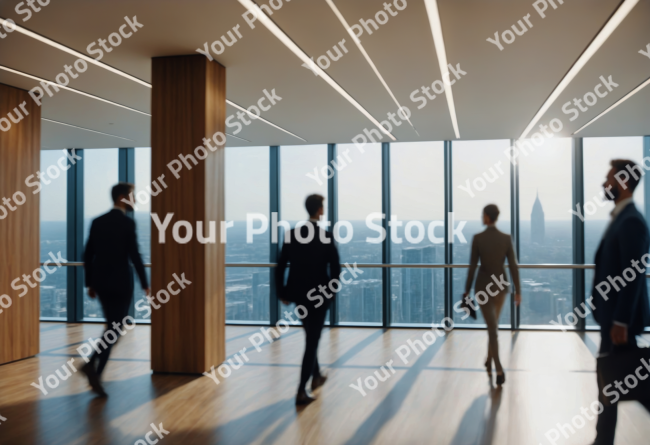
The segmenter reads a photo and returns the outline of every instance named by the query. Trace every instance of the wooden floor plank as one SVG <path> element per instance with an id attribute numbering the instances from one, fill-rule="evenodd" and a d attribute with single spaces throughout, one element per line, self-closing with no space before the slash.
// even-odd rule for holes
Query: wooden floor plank
<path id="1" fill-rule="evenodd" d="M 597 333 L 501 331 L 499 338 L 501 358 L 507 373 L 507 384 L 500 390 L 491 386 L 483 367 L 487 346 L 487 334 L 480 330 L 457 330 L 440 338 L 418 354 L 412 351 L 405 364 L 395 352 L 398 347 L 423 340 L 424 329 L 333 328 L 323 330 L 319 360 L 330 376 L 326 386 L 317 391 L 318 400 L 303 410 L 296 410 L 293 400 L 298 381 L 304 341 L 302 329 L 293 327 L 272 343 L 265 341 L 257 352 L 249 338 L 261 332 L 258 326 L 227 326 L 227 355 L 232 357 L 245 346 L 249 361 L 226 378 L 219 376 L 220 384 L 204 376 L 152 374 L 150 370 L 150 327 L 140 325 L 123 337 L 113 351 L 104 377 L 109 399 L 95 399 L 80 373 L 75 373 L 45 395 L 29 384 L 61 370 L 70 358 L 77 369 L 84 363 L 76 349 L 88 339 L 101 335 L 103 325 L 41 323 L 41 355 L 0 366 L 0 415 L 8 419 L 0 422 L 0 444 L 133 444 L 159 423 L 169 432 L 162 444 L 455 444 L 549 444 L 544 434 L 558 423 L 568 423 L 596 398 L 595 359 L 599 338 Z M 633 401 L 621 405 L 616 445 L 646 444 L 650 435 L 650 414 Z M 391 359 L 394 371 L 372 391 L 364 386 L 365 396 L 349 386 L 376 374 L 386 377 L 380 367 Z M 588 444 L 594 439 L 595 418 L 567 438 L 562 437 L 557 444 Z"/>

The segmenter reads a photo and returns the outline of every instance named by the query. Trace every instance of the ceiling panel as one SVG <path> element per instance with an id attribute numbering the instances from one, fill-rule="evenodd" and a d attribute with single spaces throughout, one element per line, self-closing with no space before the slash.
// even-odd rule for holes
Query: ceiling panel
<path id="1" fill-rule="evenodd" d="M 565 125 L 560 135 L 569 136 L 650 77 L 650 59 L 639 53 L 639 49 L 645 49 L 650 42 L 650 2 L 646 1 L 638 4 L 604 44 L 545 114 L 539 122 L 546 124 L 552 119 L 558 119 Z M 647 113 L 648 107 L 633 109 L 635 105 L 641 106 L 645 102 L 636 100 L 626 102 L 620 107 L 624 110 L 621 114 L 629 116 L 619 122 L 620 128 L 617 133 L 625 129 L 631 130 L 629 119 L 635 120 L 636 115 L 645 111 L 645 134 L 650 134 L 650 120 Z M 609 77 L 617 86 L 610 86 L 611 92 L 604 85 L 597 90 L 602 94 L 607 93 L 606 97 L 598 98 L 593 88 L 602 83 L 601 76 L 609 82 Z M 585 94 L 589 93 L 587 100 L 598 99 L 594 105 L 580 104 L 586 111 L 580 110 L 579 106 L 573 103 L 575 98 L 583 102 Z M 599 120 L 588 127 L 598 127 L 604 123 Z M 564 112 L 562 108 L 567 102 L 571 102 Z M 575 109 L 578 115 L 570 110 Z M 643 93 L 636 93 L 642 97 Z"/>
<path id="2" fill-rule="evenodd" d="M 17 19 L 18 24 L 84 53 L 89 43 L 118 30 L 127 17 L 135 17 L 145 26 L 103 58 L 103 62 L 150 82 L 152 57 L 191 54 L 238 25 L 243 38 L 214 58 L 227 68 L 227 98 L 245 108 L 256 103 L 265 90 L 274 90 L 283 99 L 261 116 L 307 140 L 301 140 L 261 122 L 253 122 L 236 135 L 248 141 L 229 137 L 228 146 L 345 143 L 373 124 L 320 78 L 301 66 L 302 62 L 257 21 L 254 30 L 241 18 L 246 9 L 235 0 L 169 0 L 111 1 L 58 0 L 44 7 L 27 22 L 20 21 L 11 2 L 0 2 L 0 17 Z M 468 72 L 453 87 L 461 139 L 517 138 L 551 92 L 617 7 L 620 0 L 573 0 L 548 9 L 543 20 L 530 3 L 513 0 L 438 0 L 448 61 Z M 399 141 L 454 139 L 446 98 L 441 94 L 420 110 L 410 97 L 412 91 L 441 78 L 424 2 L 413 0 L 371 35 L 365 31 L 360 41 L 400 103 L 412 111 L 411 119 L 419 135 L 406 122 L 393 131 Z M 650 75 L 650 59 L 637 53 L 650 42 L 650 0 L 641 0 L 632 13 L 564 92 L 542 121 L 558 113 L 566 120 L 565 135 L 575 130 Z M 326 71 L 379 121 L 398 108 L 324 0 L 291 0 L 270 17 L 308 54 L 317 58 L 345 38 L 348 52 Z M 44 100 L 43 117 L 131 139 L 136 147 L 149 145 L 149 117 L 64 91 Z M 15 32 L 0 40 L 0 64 L 50 80 L 75 61 L 75 57 Z M 149 113 L 151 89 L 90 64 L 89 69 L 71 82 L 69 86 Z M 648 94 L 645 90 L 584 131 L 583 135 L 648 135 Z M 66 127 L 54 128 L 52 124 L 43 130 L 43 147 L 71 147 L 84 143 L 86 148 L 118 146 L 113 138 Z M 618 89 L 570 124 L 560 106 L 569 99 L 585 95 L 605 72 L 619 83 Z M 349 25 L 372 18 L 384 8 L 384 0 L 335 1 Z M 528 13 L 533 26 L 502 51 L 486 40 L 518 23 Z M 29 90 L 36 82 L 0 70 L 0 82 Z M 238 111 L 228 106 L 229 115 Z"/>
<path id="3" fill-rule="evenodd" d="M 619 0 L 567 0 L 554 11 L 551 6 L 545 13 L 546 17 L 542 19 L 530 2 L 504 1 L 464 1 L 440 0 L 440 10 L 448 57 L 451 62 L 460 63 L 467 73 L 454 90 L 460 130 L 462 139 L 481 139 L 518 138 L 550 94 L 617 7 Z M 510 45 L 504 43 L 502 52 L 495 44 L 486 41 L 498 31 L 500 35 L 514 25 L 520 30 L 518 21 L 528 14 L 532 26 L 523 35 L 517 36 Z"/>

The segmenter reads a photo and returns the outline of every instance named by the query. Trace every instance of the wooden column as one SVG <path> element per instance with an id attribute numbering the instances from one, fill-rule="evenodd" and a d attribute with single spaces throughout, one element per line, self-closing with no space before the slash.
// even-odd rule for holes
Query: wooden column
<path id="1" fill-rule="evenodd" d="M 17 278 L 22 282 L 22 274 L 31 275 L 39 267 L 39 194 L 33 194 L 34 189 L 24 184 L 27 177 L 36 173 L 40 167 L 40 144 L 41 110 L 26 91 L 0 84 L 0 199 L 5 198 L 10 202 L 0 204 L 0 282 L 0 364 L 33 356 L 39 352 L 39 328 L 40 296 L 39 287 L 27 287 L 27 293 L 20 297 L 24 290 L 14 290 L 10 284 Z M 22 120 L 13 123 L 11 116 L 17 121 L 22 115 Z M 29 278 L 32 283 L 37 284 L 35 279 Z"/>
<path id="2" fill-rule="evenodd" d="M 210 139 L 218 132 L 225 133 L 225 68 L 201 55 L 154 58 L 152 64 L 152 180 L 163 175 L 167 187 L 158 196 L 152 197 L 152 213 L 157 213 L 162 222 L 168 213 L 175 213 L 166 233 L 166 242 L 161 245 L 156 225 L 152 223 L 152 294 L 156 293 L 175 281 L 173 274 L 184 277 L 193 283 L 152 312 L 151 349 L 151 363 L 154 372 L 200 374 L 225 361 L 225 246 L 220 239 L 220 221 L 224 219 L 224 145 L 218 146 L 212 141 L 215 151 L 207 150 L 207 159 L 201 160 L 204 150 L 194 151 L 204 143 L 204 138 Z M 180 220 L 189 221 L 193 228 L 193 237 L 187 244 L 180 244 L 172 238 L 172 226 Z M 209 221 L 216 221 L 216 243 L 201 244 L 197 239 L 197 221 L 203 221 L 204 236 L 208 236 Z M 198 164 L 186 157 L 189 167 L 183 164 L 176 179 L 169 165 L 178 170 L 180 156 L 192 155 Z M 185 237 L 185 229 L 180 229 L 180 235 Z M 178 283 L 171 286 L 177 290 Z"/>

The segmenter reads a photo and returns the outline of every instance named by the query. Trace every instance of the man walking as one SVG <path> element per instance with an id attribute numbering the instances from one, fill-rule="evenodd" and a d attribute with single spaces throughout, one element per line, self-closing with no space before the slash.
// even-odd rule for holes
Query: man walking
<path id="1" fill-rule="evenodd" d="M 99 298 L 107 325 L 105 332 L 122 323 L 129 311 L 133 295 L 133 273 L 129 261 L 133 264 L 146 295 L 151 295 L 142 260 L 138 248 L 136 233 L 136 226 L 134 220 L 126 215 L 126 210 L 133 210 L 128 202 L 129 194 L 133 192 L 134 185 L 120 182 L 112 188 L 113 210 L 95 219 L 92 223 L 84 254 L 85 283 L 91 298 Z M 88 363 L 81 369 L 86 375 L 93 390 L 102 397 L 106 395 L 100 381 L 100 377 L 108 360 L 113 343 L 106 342 L 106 348 L 93 354 Z"/>
<path id="2" fill-rule="evenodd" d="M 288 232 L 281 253 L 275 273 L 277 293 L 285 305 L 292 302 L 305 307 L 308 313 L 302 321 L 306 336 L 305 352 L 303 357 L 300 381 L 296 398 L 296 405 L 307 405 L 315 400 L 306 390 L 307 381 L 312 378 L 311 389 L 314 390 L 323 385 L 328 377 L 321 375 L 317 358 L 317 350 L 327 311 L 330 305 L 332 296 L 323 298 L 319 287 L 328 286 L 331 280 L 338 279 L 341 271 L 338 252 L 332 238 L 332 234 L 319 228 L 317 224 L 324 211 L 323 206 L 324 196 L 314 194 L 307 197 L 305 204 L 309 217 L 307 224 Z M 290 263 L 289 274 L 286 286 L 284 284 L 284 276 L 287 263 Z"/>
<path id="3" fill-rule="evenodd" d="M 650 314 L 645 273 L 637 273 L 632 281 L 628 281 L 624 271 L 632 265 L 639 262 L 644 254 L 648 253 L 650 246 L 650 237 L 645 220 L 633 203 L 633 193 L 643 174 L 642 169 L 631 160 L 612 160 L 606 181 L 603 185 L 607 198 L 614 201 L 615 206 L 611 214 L 611 221 L 596 252 L 595 263 L 594 286 L 591 294 L 594 298 L 594 317 L 601 327 L 601 343 L 599 353 L 602 357 L 614 351 L 637 348 L 635 336 L 643 332 L 644 328 L 650 325 Z M 603 412 L 598 416 L 596 445 L 613 445 L 617 420 L 617 405 L 603 407 Z M 600 283 L 612 283 L 611 290 L 605 297 L 598 292 L 596 286 Z M 644 406 L 650 410 L 650 402 L 644 402 Z M 624 275 L 626 279 L 616 280 Z"/>

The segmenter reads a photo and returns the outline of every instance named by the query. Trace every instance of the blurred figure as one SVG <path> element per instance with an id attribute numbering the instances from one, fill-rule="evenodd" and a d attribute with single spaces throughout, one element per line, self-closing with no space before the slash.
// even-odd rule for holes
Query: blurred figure
<path id="1" fill-rule="evenodd" d="M 635 336 L 643 332 L 646 326 L 650 326 L 650 313 L 645 273 L 637 273 L 633 280 L 628 282 L 624 271 L 640 261 L 643 255 L 649 252 L 650 244 L 650 235 L 644 218 L 633 203 L 633 193 L 643 174 L 642 169 L 631 160 L 612 160 L 610 169 L 603 185 L 607 199 L 612 200 L 615 206 L 611 213 L 611 221 L 603 236 L 595 256 L 595 269 L 592 293 L 594 308 L 593 313 L 595 319 L 601 327 L 601 343 L 598 355 L 603 356 L 615 351 L 638 348 Z M 617 420 L 617 404 L 605 406 L 603 412 L 598 415 L 596 445 L 613 445 Z M 611 276 L 615 284 L 623 275 L 626 279 L 619 287 L 613 283 L 606 300 L 596 288 L 599 283 L 611 283 Z M 644 406 L 650 411 L 650 401 L 645 401 Z"/>
<path id="2" fill-rule="evenodd" d="M 146 295 L 151 295 L 142 260 L 138 248 L 135 221 L 126 215 L 126 211 L 134 209 L 128 204 L 129 194 L 133 192 L 134 185 L 121 182 L 114 186 L 111 193 L 114 205 L 111 211 L 95 219 L 92 223 L 84 254 L 85 283 L 91 298 L 99 297 L 107 325 L 105 332 L 118 330 L 128 315 L 133 295 L 133 273 L 129 261 L 133 264 Z M 106 341 L 106 347 L 99 352 L 95 352 L 81 370 L 86 375 L 93 390 L 102 397 L 106 395 L 100 381 L 101 375 L 108 360 L 113 343 Z"/>
<path id="3" fill-rule="evenodd" d="M 295 303 L 304 307 L 307 313 L 302 321 L 306 337 L 305 351 L 303 357 L 300 381 L 296 398 L 296 405 L 305 405 L 315 400 L 306 390 L 307 381 L 312 377 L 311 390 L 317 389 L 325 383 L 327 376 L 321 374 L 317 358 L 317 350 L 327 311 L 334 295 L 324 290 L 332 280 L 338 279 L 341 271 L 339 255 L 331 233 L 319 228 L 317 224 L 319 219 L 324 213 L 323 202 L 325 197 L 314 194 L 306 198 L 305 206 L 309 216 L 307 224 L 289 231 L 285 240 L 275 272 L 277 294 L 284 304 Z M 290 263 L 289 274 L 285 287 L 284 278 L 287 263 Z"/>
<path id="4" fill-rule="evenodd" d="M 511 284 L 507 282 L 504 264 L 507 257 L 511 275 L 515 288 L 515 301 L 518 306 L 521 301 L 521 292 L 517 260 L 510 235 L 504 233 L 498 230 L 495 225 L 499 215 L 499 209 L 495 204 L 489 204 L 483 210 L 483 224 L 487 226 L 485 230 L 473 237 L 469 270 L 466 283 L 463 299 L 467 298 L 471 290 L 477 265 L 480 259 L 480 266 L 474 287 L 475 295 L 486 323 L 488 332 L 488 355 L 485 364 L 487 372 L 491 376 L 493 362 L 497 372 L 496 384 L 501 386 L 505 381 L 505 374 L 499 358 L 498 343 L 498 323 L 501 311 Z M 478 298 L 480 294 L 484 298 Z"/>

